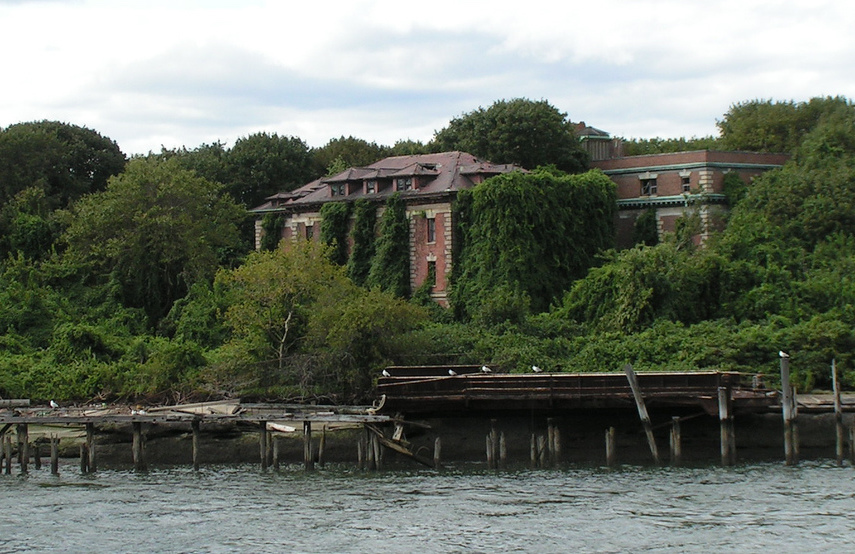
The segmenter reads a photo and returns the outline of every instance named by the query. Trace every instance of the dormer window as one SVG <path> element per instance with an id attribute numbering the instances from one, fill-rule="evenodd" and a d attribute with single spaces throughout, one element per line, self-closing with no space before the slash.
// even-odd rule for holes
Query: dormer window
<path id="1" fill-rule="evenodd" d="M 346 193 L 346 187 L 345 183 L 330 183 L 331 196 L 344 196 Z"/>
<path id="2" fill-rule="evenodd" d="M 371 180 L 367 180 L 365 185 L 366 187 L 366 193 L 368 194 L 372 194 L 377 192 L 377 181 L 373 179 Z"/>
<path id="3" fill-rule="evenodd" d="M 413 181 L 412 177 L 401 177 L 395 179 L 395 191 L 407 191 L 413 189 Z"/>

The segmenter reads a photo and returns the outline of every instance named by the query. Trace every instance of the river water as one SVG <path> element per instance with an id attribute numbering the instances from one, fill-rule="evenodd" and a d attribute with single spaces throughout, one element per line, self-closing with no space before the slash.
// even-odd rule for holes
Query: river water
<path id="1" fill-rule="evenodd" d="M 86 476 L 67 466 L 57 478 L 44 469 L 26 475 L 0 475 L 0 553 L 11 552 L 539 552 L 769 552 L 855 551 L 855 469 L 826 462 L 804 462 L 792 468 L 778 462 L 733 467 L 660 468 L 627 466 L 611 470 L 593 467 L 492 472 L 475 465 L 461 465 L 439 472 L 431 470 L 364 472 L 340 465 L 306 474 L 297 466 L 264 472 L 252 465 L 203 467 L 197 474 L 185 467 L 154 469 L 146 473 L 109 470 Z"/>

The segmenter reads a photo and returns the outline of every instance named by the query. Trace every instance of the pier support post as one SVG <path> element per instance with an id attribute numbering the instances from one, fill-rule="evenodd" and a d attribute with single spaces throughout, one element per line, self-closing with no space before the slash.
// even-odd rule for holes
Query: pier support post
<path id="1" fill-rule="evenodd" d="M 538 435 L 537 441 L 539 464 L 540 467 L 547 467 L 548 460 L 547 443 L 547 437 L 543 435 Z"/>
<path id="2" fill-rule="evenodd" d="M 560 461 L 560 433 L 554 418 L 547 418 L 548 430 L 548 447 L 550 463 L 554 466 L 558 465 Z"/>
<path id="3" fill-rule="evenodd" d="M 323 468 L 325 465 L 325 454 L 326 432 L 326 424 L 322 428 L 322 432 L 319 444 L 318 451 L 318 462 L 319 466 Z"/>
<path id="4" fill-rule="evenodd" d="M 80 473 L 84 474 L 88 473 L 88 455 L 87 448 L 85 442 L 80 444 L 79 449 L 79 453 L 80 457 L 79 461 L 80 467 Z"/>
<path id="5" fill-rule="evenodd" d="M 733 465 L 735 461 L 735 450 L 734 446 L 735 442 L 733 435 L 733 426 L 730 393 L 728 387 L 719 387 L 718 392 L 718 396 L 720 427 L 721 455 L 722 465 L 727 466 Z"/>
<path id="6" fill-rule="evenodd" d="M 537 446 L 537 439 L 536 435 L 532 432 L 530 440 L 530 460 L 531 468 L 536 468 L 538 463 Z"/>
<path id="7" fill-rule="evenodd" d="M 507 448 L 505 436 L 504 432 L 500 432 L 499 441 L 499 461 L 500 467 L 505 468 L 507 463 Z"/>
<path id="8" fill-rule="evenodd" d="M 88 459 L 88 472 L 95 472 L 97 468 L 96 463 L 96 455 L 94 425 L 93 423 L 86 423 L 86 439 Z"/>
<path id="9" fill-rule="evenodd" d="M 267 428 L 267 422 L 263 420 L 259 422 L 260 427 L 259 442 L 261 469 L 265 471 L 268 467 L 268 440 L 269 436 Z"/>
<path id="10" fill-rule="evenodd" d="M 274 433 L 271 437 L 272 443 L 272 460 L 273 468 L 276 472 L 280 470 L 280 441 L 278 436 Z"/>
<path id="11" fill-rule="evenodd" d="M 34 466 L 36 470 L 41 470 L 41 446 L 38 442 L 34 442 L 32 448 L 33 454 L 33 458 Z"/>
<path id="12" fill-rule="evenodd" d="M 200 418 L 196 418 L 191 421 L 192 441 L 192 463 L 194 471 L 198 471 L 200 466 L 199 460 L 200 436 Z"/>
<path id="13" fill-rule="evenodd" d="M 652 424 L 645 405 L 636 374 L 630 364 L 626 364 L 624 369 L 635 400 L 637 408 L 647 439 L 650 450 L 656 464 L 660 464 L 660 459 L 652 428 Z"/>
<path id="14" fill-rule="evenodd" d="M 58 447 L 59 439 L 53 435 L 50 439 L 51 472 L 52 475 L 59 475 L 58 452 Z"/>
<path id="15" fill-rule="evenodd" d="M 672 423 L 670 437 L 670 448 L 671 464 L 674 466 L 680 466 L 682 462 L 681 429 L 680 424 L 680 418 L 675 415 L 672 419 Z"/>
<path id="16" fill-rule="evenodd" d="M 26 475 L 28 472 L 29 450 L 28 425 L 27 424 L 18 424 L 17 429 L 18 454 L 21 473 Z"/>
<path id="17" fill-rule="evenodd" d="M 790 384 L 790 378 L 789 357 L 785 356 L 781 356 L 780 362 L 781 374 L 782 396 L 782 412 L 784 428 L 784 436 L 785 464 L 792 465 L 796 463 L 796 454 L 794 426 L 794 419 L 793 408 L 794 404 L 793 397 L 794 397 L 792 388 Z"/>
<path id="18" fill-rule="evenodd" d="M 441 437 L 437 436 L 434 442 L 433 463 L 435 469 L 441 469 Z"/>
<path id="19" fill-rule="evenodd" d="M 381 470 L 382 466 L 382 452 L 380 443 L 379 439 L 376 435 L 372 434 L 372 438 L 371 442 L 374 455 L 374 461 L 376 470 Z"/>
<path id="20" fill-rule="evenodd" d="M 838 373 L 836 365 L 836 360 L 833 359 L 831 363 L 834 406 L 834 410 L 836 434 L 836 461 L 838 466 L 842 466 L 844 458 L 845 426 L 844 428 L 841 396 L 838 379 Z"/>
<path id="21" fill-rule="evenodd" d="M 11 437 L 7 435 L 4 439 L 5 455 L 5 474 L 10 475 L 12 471 L 12 441 Z"/>
<path id="22" fill-rule="evenodd" d="M 614 467 L 616 460 L 616 450 L 615 427 L 610 427 L 605 431 L 606 453 L 606 463 L 608 467 Z"/>
<path id="23" fill-rule="evenodd" d="M 312 449 L 311 428 L 311 421 L 303 421 L 304 459 L 304 466 L 305 470 L 310 471 L 314 469 L 314 461 Z"/>
<path id="24" fill-rule="evenodd" d="M 134 469 L 137 471 L 146 471 L 147 467 L 145 459 L 145 437 L 142 431 L 142 422 L 133 422 L 132 425 L 133 432 L 132 453 Z"/>

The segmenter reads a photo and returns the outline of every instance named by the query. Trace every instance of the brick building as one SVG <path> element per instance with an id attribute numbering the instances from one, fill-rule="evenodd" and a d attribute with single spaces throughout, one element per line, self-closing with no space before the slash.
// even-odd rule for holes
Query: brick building
<path id="1" fill-rule="evenodd" d="M 418 288 L 430 275 L 435 280 L 430 296 L 443 305 L 447 305 L 447 286 L 452 264 L 452 204 L 459 190 L 471 188 L 492 176 L 520 169 L 516 166 L 493 164 L 463 152 L 446 152 L 433 154 L 388 157 L 366 167 L 352 167 L 336 175 L 314 181 L 293 191 L 280 193 L 269 197 L 266 203 L 251 211 L 260 216 L 269 213 L 281 214 L 285 219 L 281 238 L 292 241 L 299 239 L 320 240 L 320 209 L 323 204 L 336 201 L 353 202 L 359 199 L 366 199 L 377 203 L 379 221 L 387 198 L 398 191 L 405 203 L 410 235 L 410 289 Z M 262 231 L 261 218 L 256 220 L 256 247 L 260 246 Z"/>

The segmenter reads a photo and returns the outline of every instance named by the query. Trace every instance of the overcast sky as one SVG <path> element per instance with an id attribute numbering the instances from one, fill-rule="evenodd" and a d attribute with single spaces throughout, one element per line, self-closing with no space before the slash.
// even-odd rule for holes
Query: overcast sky
<path id="1" fill-rule="evenodd" d="M 454 117 L 500 100 L 521 97 L 547 100 L 571 118 L 624 137 L 687 137 L 717 134 L 715 124 L 733 103 L 759 98 L 803 101 L 815 96 L 840 95 L 855 99 L 855 2 L 813 0 L 766 1 L 754 0 L 544 0 L 475 2 L 435 0 L 431 2 L 386 1 L 144 0 L 0 0 L 0 126 L 48 118 L 89 127 L 117 141 L 127 154 L 220 141 L 230 146 L 237 138 L 261 131 L 297 136 L 311 146 L 322 146 L 332 138 L 350 135 L 388 145 L 402 139 L 427 141 Z"/>

